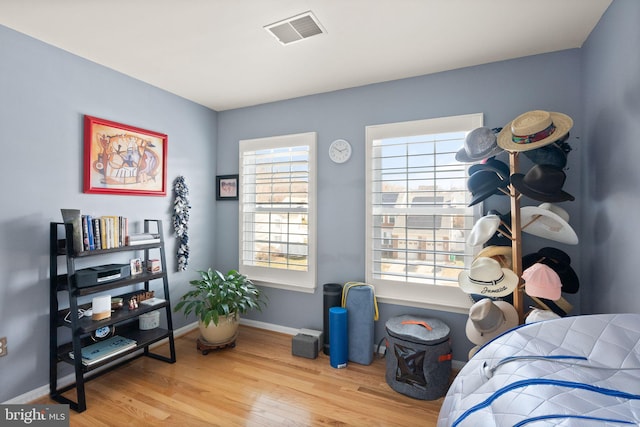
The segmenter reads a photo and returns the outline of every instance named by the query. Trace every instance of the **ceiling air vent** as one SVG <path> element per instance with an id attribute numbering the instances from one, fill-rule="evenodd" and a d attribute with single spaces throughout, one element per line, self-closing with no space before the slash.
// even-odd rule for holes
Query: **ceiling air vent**
<path id="1" fill-rule="evenodd" d="M 281 43 L 285 45 L 305 39 L 325 32 L 317 19 L 310 11 L 298 15 L 263 27 Z"/>

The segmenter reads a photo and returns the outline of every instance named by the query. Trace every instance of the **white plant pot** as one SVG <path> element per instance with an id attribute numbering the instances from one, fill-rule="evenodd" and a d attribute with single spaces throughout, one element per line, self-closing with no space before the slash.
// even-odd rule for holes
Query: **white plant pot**
<path id="1" fill-rule="evenodd" d="M 224 344 L 235 340 L 239 326 L 239 317 L 237 313 L 226 316 L 220 316 L 217 327 L 212 321 L 206 328 L 204 324 L 200 319 L 198 322 L 201 338 L 209 344 Z"/>

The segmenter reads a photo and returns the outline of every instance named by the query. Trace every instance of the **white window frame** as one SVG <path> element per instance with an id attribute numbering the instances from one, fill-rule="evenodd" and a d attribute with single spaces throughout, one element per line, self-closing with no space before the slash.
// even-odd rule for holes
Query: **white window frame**
<path id="1" fill-rule="evenodd" d="M 317 285 L 316 270 L 317 252 L 316 248 L 317 244 L 317 165 L 317 134 L 312 132 L 245 140 L 241 140 L 239 145 L 239 270 L 257 284 L 264 286 L 296 291 L 313 293 Z M 293 147 L 308 146 L 308 205 L 307 209 L 308 237 L 307 271 L 299 271 L 244 264 L 243 252 L 245 247 L 244 235 L 245 231 L 244 215 L 250 200 L 244 200 L 251 195 L 243 189 L 252 184 L 244 180 L 244 153 L 251 151 Z"/>
<path id="2" fill-rule="evenodd" d="M 483 113 L 472 114 L 369 126 L 366 127 L 366 220 L 366 282 L 375 286 L 377 299 L 381 301 L 395 304 L 440 310 L 452 312 L 467 313 L 472 303 L 470 298 L 456 286 L 443 286 L 432 284 L 421 284 L 402 281 L 396 281 L 374 277 L 374 214 L 373 197 L 374 191 L 378 191 L 374 186 L 374 141 L 388 138 L 403 137 L 464 131 L 466 132 L 483 126 Z M 471 208 L 473 216 L 464 227 L 469 229 L 473 226 L 473 222 L 481 216 L 481 208 L 479 204 Z M 464 262 L 470 264 L 474 250 L 468 247 Z"/>

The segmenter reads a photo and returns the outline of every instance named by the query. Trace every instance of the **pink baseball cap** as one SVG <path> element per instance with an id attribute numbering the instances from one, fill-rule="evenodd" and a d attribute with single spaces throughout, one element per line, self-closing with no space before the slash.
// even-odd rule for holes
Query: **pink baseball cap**
<path id="1" fill-rule="evenodd" d="M 543 298 L 555 301 L 560 299 L 562 284 L 558 275 L 553 269 L 545 264 L 539 263 L 535 263 L 535 264 L 523 271 L 522 277 L 525 282 L 525 291 L 529 296 Z"/>

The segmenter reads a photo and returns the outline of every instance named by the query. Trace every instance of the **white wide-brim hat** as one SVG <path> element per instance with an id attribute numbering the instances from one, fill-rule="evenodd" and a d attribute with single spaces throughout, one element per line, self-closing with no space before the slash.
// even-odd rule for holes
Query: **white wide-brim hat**
<path id="1" fill-rule="evenodd" d="M 471 247 L 482 245 L 488 241 L 496 232 L 500 226 L 501 220 L 499 216 L 494 214 L 489 214 L 477 220 L 472 229 L 466 241 L 467 245 Z"/>
<path id="2" fill-rule="evenodd" d="M 566 114 L 541 110 L 533 110 L 520 115 L 506 125 L 498 135 L 497 140 L 498 145 L 506 151 L 515 152 L 529 151 L 552 143 L 560 139 L 568 133 L 573 125 L 573 120 Z"/>
<path id="3" fill-rule="evenodd" d="M 569 214 L 562 208 L 556 205 L 549 203 L 543 203 L 538 206 L 527 206 L 521 208 L 521 231 L 544 238 L 567 244 L 574 245 L 578 244 L 579 240 L 576 233 L 569 224 Z"/>
<path id="4" fill-rule="evenodd" d="M 515 308 L 507 302 L 503 301 L 494 301 L 488 298 L 484 298 L 476 303 L 470 308 L 469 317 L 466 324 L 465 331 L 468 338 L 471 342 L 477 345 L 481 345 L 486 343 L 519 324 L 519 317 Z"/>
<path id="5" fill-rule="evenodd" d="M 477 294 L 486 297 L 504 297 L 514 292 L 519 282 L 519 277 L 511 270 L 507 268 L 502 268 L 499 262 L 492 258 L 485 257 L 481 257 L 475 259 L 472 263 L 470 269 L 461 271 L 458 276 L 458 283 L 461 290 L 468 294 Z"/>

